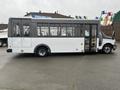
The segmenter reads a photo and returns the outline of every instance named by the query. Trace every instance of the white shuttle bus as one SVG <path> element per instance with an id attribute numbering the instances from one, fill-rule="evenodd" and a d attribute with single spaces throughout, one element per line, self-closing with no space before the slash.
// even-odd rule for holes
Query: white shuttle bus
<path id="1" fill-rule="evenodd" d="M 99 20 L 86 20 L 68 19 L 41 19 L 23 18 L 11 18 L 9 19 L 8 38 L 8 47 L 7 52 L 18 53 L 34 53 L 40 56 L 45 56 L 50 54 L 51 53 L 76 53 L 97 52 L 101 51 L 104 53 L 108 54 L 112 52 L 112 50 L 115 50 L 116 48 L 116 42 L 113 34 L 113 37 L 109 37 L 104 34 L 100 31 L 100 24 Z"/>

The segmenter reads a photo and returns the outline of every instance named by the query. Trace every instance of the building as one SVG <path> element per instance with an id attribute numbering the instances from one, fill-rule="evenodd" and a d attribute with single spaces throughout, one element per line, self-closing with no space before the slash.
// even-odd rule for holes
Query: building
<path id="1" fill-rule="evenodd" d="M 49 13 L 44 12 L 38 11 L 40 12 L 28 12 L 30 13 L 27 12 L 25 16 L 26 17 L 39 18 L 73 18 L 70 16 L 68 16 L 57 13 L 59 12 Z"/>
<path id="2" fill-rule="evenodd" d="M 113 22 L 113 24 L 111 25 L 105 26 L 101 26 L 101 30 L 106 34 L 110 36 L 111 36 L 113 31 L 117 32 L 116 33 L 116 40 L 119 41 L 120 41 L 120 11 L 118 12 L 114 15 Z"/>

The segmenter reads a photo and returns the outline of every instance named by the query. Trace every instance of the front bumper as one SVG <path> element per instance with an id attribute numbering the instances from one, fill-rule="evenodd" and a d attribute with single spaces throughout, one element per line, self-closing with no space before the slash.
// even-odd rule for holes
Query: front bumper
<path id="1" fill-rule="evenodd" d="M 113 50 L 116 50 L 117 49 L 117 45 L 113 45 Z"/>

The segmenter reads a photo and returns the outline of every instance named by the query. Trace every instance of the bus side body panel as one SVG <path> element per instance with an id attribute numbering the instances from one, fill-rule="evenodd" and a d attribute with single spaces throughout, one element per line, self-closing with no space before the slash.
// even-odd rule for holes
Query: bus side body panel
<path id="1" fill-rule="evenodd" d="M 36 38 L 31 39 L 34 40 L 32 42 L 32 46 L 35 47 L 37 46 L 35 45 L 43 44 L 47 45 L 51 50 L 51 53 L 60 53 L 64 52 L 62 53 L 67 52 L 84 52 L 84 38 L 38 38 L 40 39 Z"/>
<path id="2" fill-rule="evenodd" d="M 18 42 L 20 42 L 20 38 L 14 38 L 14 40 L 13 42 L 13 38 L 9 38 L 8 41 L 9 43 L 8 48 L 11 48 L 13 53 L 34 53 L 34 49 L 39 45 L 43 44 L 48 46 L 50 49 L 52 54 L 53 53 L 60 53 L 75 52 L 84 52 L 84 38 L 31 38 L 22 39 L 21 44 Z M 26 39 L 29 41 L 30 42 L 26 42 Z M 17 46 L 19 47 L 16 47 Z M 27 47 L 28 46 L 30 47 Z"/>

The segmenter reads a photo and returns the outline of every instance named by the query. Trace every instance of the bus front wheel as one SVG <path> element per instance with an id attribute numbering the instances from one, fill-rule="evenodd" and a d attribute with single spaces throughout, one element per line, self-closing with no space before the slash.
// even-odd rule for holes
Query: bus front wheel
<path id="1" fill-rule="evenodd" d="M 48 55 L 48 51 L 47 48 L 43 47 L 39 47 L 37 51 L 37 55 L 43 57 Z"/>
<path id="2" fill-rule="evenodd" d="M 108 44 L 104 46 L 102 51 L 104 52 L 102 53 L 109 54 L 112 52 L 112 46 Z"/>

